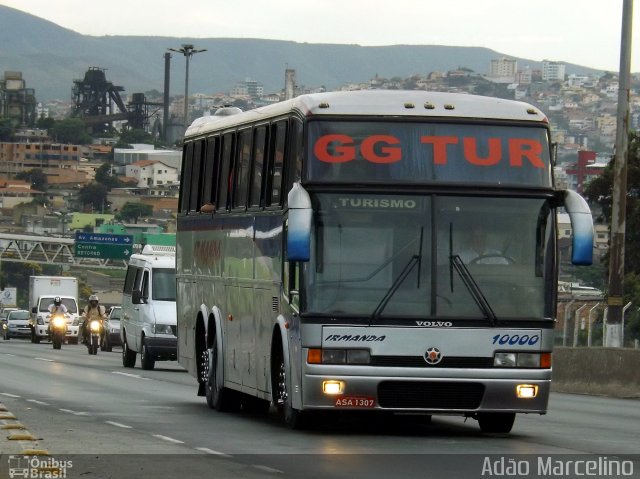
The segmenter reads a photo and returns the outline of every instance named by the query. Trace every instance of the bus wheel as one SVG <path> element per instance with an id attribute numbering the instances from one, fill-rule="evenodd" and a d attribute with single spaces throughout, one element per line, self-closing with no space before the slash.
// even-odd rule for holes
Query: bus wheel
<path id="1" fill-rule="evenodd" d="M 209 351 L 210 359 L 208 366 L 206 388 L 206 397 L 208 406 L 213 409 L 220 412 L 237 411 L 240 409 L 241 403 L 235 392 L 224 387 L 218 383 L 217 373 L 218 351 L 217 343 L 214 339 L 213 348 Z"/>
<path id="2" fill-rule="evenodd" d="M 280 415 L 287 426 L 292 429 L 299 429 L 304 427 L 304 418 L 303 413 L 293 408 L 291 404 L 291 398 L 289 394 L 290 385 L 283 357 L 281 355 L 280 359 L 276 378 L 274 401 Z"/>
<path id="3" fill-rule="evenodd" d="M 477 418 L 480 428 L 483 433 L 509 433 L 513 426 L 515 419 L 515 413 L 479 413 Z"/>

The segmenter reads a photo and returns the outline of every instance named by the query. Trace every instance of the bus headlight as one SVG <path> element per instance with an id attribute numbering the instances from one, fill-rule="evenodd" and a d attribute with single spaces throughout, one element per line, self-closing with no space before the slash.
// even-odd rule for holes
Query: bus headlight
<path id="1" fill-rule="evenodd" d="M 344 382 L 335 380 L 327 380 L 322 383 L 323 388 L 323 392 L 328 395 L 336 395 L 344 393 Z"/>
<path id="2" fill-rule="evenodd" d="M 536 397 L 538 392 L 538 385 L 521 384 L 516 386 L 517 397 L 524 399 L 531 399 Z"/>
<path id="3" fill-rule="evenodd" d="M 514 352 L 496 352 L 494 356 L 494 367 L 509 368 L 536 368 L 547 369 L 551 368 L 551 353 L 547 352 L 543 353 L 538 353 L 522 352 L 518 353 Z"/>

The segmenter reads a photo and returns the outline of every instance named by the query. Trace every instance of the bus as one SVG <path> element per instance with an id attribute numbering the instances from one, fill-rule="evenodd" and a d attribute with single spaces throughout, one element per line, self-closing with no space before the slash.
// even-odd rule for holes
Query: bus
<path id="1" fill-rule="evenodd" d="M 370 90 L 311 94 L 245 112 L 225 109 L 220 114 L 196 120 L 185 133 L 177 226 L 177 260 L 178 360 L 199 382 L 198 392 L 217 411 L 266 411 L 273 404 L 290 428 L 302 427 L 311 417 L 349 410 L 425 415 L 458 415 L 476 419 L 482 432 L 510 433 L 517 413 L 546 414 L 550 389 L 557 292 L 557 211 L 562 208 L 572 219 L 572 263 L 591 264 L 594 227 L 588 204 L 576 192 L 556 188 L 553 176 L 553 152 L 548 119 L 538 108 L 521 102 L 456 93 Z M 480 254 L 471 257 L 475 235 L 485 244 Z"/>

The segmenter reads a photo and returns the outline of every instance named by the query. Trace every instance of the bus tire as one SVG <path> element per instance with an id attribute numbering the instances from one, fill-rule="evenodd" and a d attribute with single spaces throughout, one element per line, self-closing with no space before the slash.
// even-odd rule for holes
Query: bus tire
<path id="1" fill-rule="evenodd" d="M 208 406 L 213 409 L 219 412 L 224 412 L 239 411 L 241 404 L 239 399 L 234 391 L 224 387 L 218 383 L 217 373 L 218 351 L 217 342 L 214 338 L 213 347 L 209 350 L 210 357 L 208 374 L 208 378 L 206 384 L 206 397 Z"/>
<path id="2" fill-rule="evenodd" d="M 305 427 L 305 417 L 302 412 L 293 408 L 291 402 L 291 398 L 289 393 L 290 389 L 290 383 L 284 360 L 282 351 L 278 359 L 275 380 L 275 387 L 271 390 L 275 391 L 274 402 L 281 417 L 286 425 L 291 429 L 300 429 Z"/>
<path id="3" fill-rule="evenodd" d="M 477 418 L 480 428 L 483 433 L 503 433 L 505 434 L 510 432 L 513 426 L 515 419 L 515 413 L 479 413 Z"/>

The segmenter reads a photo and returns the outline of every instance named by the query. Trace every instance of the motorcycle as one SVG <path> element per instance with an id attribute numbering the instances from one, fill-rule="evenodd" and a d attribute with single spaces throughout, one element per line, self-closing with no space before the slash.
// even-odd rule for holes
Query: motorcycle
<path id="1" fill-rule="evenodd" d="M 53 349 L 61 349 L 62 344 L 64 343 L 67 329 L 67 324 L 66 317 L 62 314 L 55 314 L 49 318 L 49 336 L 51 341 L 53 345 Z"/>
<path id="2" fill-rule="evenodd" d="M 100 341 L 102 336 L 102 332 L 103 324 L 102 320 L 92 319 L 88 325 L 89 331 L 89 336 L 86 343 L 89 355 L 97 355 L 97 352 L 100 345 Z"/>

